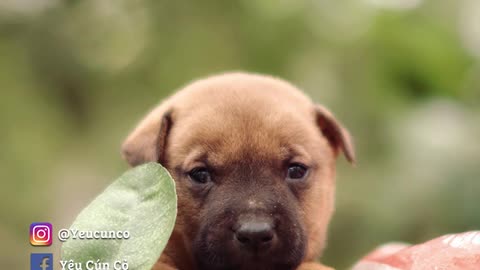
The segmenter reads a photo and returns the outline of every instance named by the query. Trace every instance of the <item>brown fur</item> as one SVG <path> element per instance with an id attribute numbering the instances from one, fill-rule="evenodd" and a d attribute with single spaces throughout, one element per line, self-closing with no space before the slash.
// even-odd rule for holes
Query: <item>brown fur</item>
<path id="1" fill-rule="evenodd" d="M 265 168 L 280 168 L 282 160 L 289 158 L 310 166 L 307 188 L 299 188 L 294 197 L 299 206 L 295 209 L 306 234 L 306 246 L 301 265 L 296 269 L 305 270 L 330 269 L 313 261 L 320 256 L 325 246 L 327 227 L 334 209 L 335 179 L 335 162 L 337 154 L 342 151 L 350 162 L 354 163 L 354 150 L 348 133 L 323 106 L 317 105 L 292 85 L 282 80 L 266 76 L 242 73 L 227 73 L 194 82 L 167 99 L 146 116 L 126 140 L 122 147 L 124 156 L 131 166 L 151 161 L 159 162 L 167 168 L 177 182 L 178 204 L 178 215 L 174 231 L 165 250 L 154 269 L 159 270 L 173 269 L 190 270 L 198 269 L 191 245 L 198 235 L 205 212 L 201 211 L 204 200 L 194 198 L 199 194 L 192 191 L 192 187 L 186 179 L 185 172 L 206 163 L 220 172 L 235 178 L 247 177 L 245 170 L 253 170 L 247 174 L 255 178 Z M 280 182 L 261 182 L 252 180 L 258 192 L 253 195 L 245 193 L 242 198 L 251 198 L 254 203 L 257 195 L 264 188 L 279 194 L 295 193 Z M 237 184 L 239 190 L 247 189 L 245 182 Z M 256 165 L 260 170 L 253 171 Z M 224 203 L 227 208 L 228 197 Z M 272 179 L 265 175 L 264 179 Z"/>

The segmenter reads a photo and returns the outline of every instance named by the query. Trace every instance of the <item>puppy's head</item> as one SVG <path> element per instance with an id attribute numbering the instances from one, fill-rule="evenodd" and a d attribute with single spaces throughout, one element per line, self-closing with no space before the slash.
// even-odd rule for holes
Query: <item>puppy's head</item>
<path id="1" fill-rule="evenodd" d="M 199 269 L 294 269 L 303 260 L 312 259 L 320 253 L 324 245 L 326 231 L 333 209 L 335 185 L 335 158 L 339 152 L 343 152 L 349 161 L 354 162 L 354 153 L 348 133 L 324 107 L 314 104 L 296 88 L 286 82 L 266 76 L 238 73 L 212 77 L 192 83 L 165 101 L 145 118 L 126 140 L 122 148 L 125 159 L 133 166 L 150 161 L 159 162 L 167 168 L 175 179 L 179 205 L 177 223 L 171 239 L 164 253 L 178 267 L 190 260 L 190 268 Z"/>

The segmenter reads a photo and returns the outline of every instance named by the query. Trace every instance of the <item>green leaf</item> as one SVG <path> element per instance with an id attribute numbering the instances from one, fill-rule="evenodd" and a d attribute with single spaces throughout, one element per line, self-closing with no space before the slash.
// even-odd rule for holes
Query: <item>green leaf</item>
<path id="1" fill-rule="evenodd" d="M 126 172 L 88 205 L 78 216 L 69 230 L 88 231 L 128 231 L 131 236 L 127 239 L 77 239 L 69 239 L 62 245 L 62 260 L 67 261 L 72 260 L 76 263 L 81 263 L 85 270 L 85 263 L 90 260 L 110 263 L 111 270 L 115 261 L 127 261 L 130 270 L 150 270 L 157 260 L 165 247 L 175 224 L 177 206 L 177 202 L 174 182 L 167 170 L 157 163 L 148 163 L 132 169 Z"/>

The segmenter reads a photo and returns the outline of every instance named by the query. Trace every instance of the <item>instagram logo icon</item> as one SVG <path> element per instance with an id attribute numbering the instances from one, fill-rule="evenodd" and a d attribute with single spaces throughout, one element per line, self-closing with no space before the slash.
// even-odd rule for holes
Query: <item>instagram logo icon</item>
<path id="1" fill-rule="evenodd" d="M 31 245 L 36 246 L 50 246 L 52 243 L 52 225 L 49 223 L 32 223 L 30 226 L 30 241 Z"/>

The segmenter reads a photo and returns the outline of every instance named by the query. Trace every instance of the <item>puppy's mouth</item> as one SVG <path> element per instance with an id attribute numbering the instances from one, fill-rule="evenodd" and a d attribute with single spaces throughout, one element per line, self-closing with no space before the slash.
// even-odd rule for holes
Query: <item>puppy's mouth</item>
<path id="1" fill-rule="evenodd" d="M 258 215 L 245 218 L 237 218 L 232 227 L 229 221 L 222 220 L 217 222 L 213 221 L 205 224 L 194 242 L 194 251 L 199 270 L 241 270 L 246 269 L 250 270 L 259 269 L 266 270 L 270 269 L 285 270 L 295 269 L 300 263 L 303 258 L 305 251 L 305 239 L 303 226 L 299 226 L 297 222 L 291 222 L 290 218 L 285 217 L 279 222 L 266 215 Z"/>

